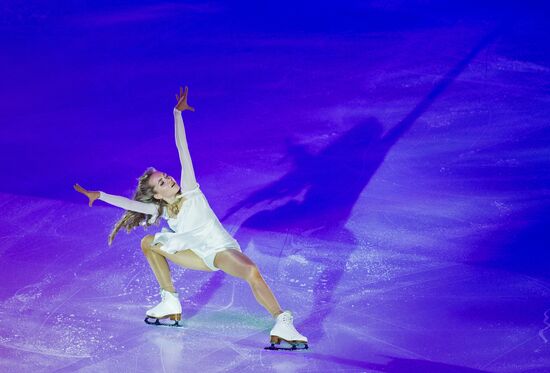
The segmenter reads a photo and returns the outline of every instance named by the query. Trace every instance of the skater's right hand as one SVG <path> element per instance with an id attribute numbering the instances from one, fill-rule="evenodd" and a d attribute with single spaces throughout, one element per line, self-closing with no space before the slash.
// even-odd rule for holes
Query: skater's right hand
<path id="1" fill-rule="evenodd" d="M 83 188 L 82 188 L 78 183 L 73 186 L 75 190 L 85 195 L 89 198 L 89 206 L 92 207 L 93 202 L 100 197 L 100 193 L 96 191 L 87 191 L 87 190 Z"/>

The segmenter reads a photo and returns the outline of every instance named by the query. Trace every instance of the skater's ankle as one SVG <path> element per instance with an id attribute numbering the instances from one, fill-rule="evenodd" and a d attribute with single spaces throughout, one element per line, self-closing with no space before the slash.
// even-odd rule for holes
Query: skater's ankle
<path id="1" fill-rule="evenodd" d="M 162 289 L 168 292 L 172 293 L 176 293 L 176 289 L 173 287 L 163 287 Z"/>
<path id="2" fill-rule="evenodd" d="M 279 315 L 283 313 L 283 310 L 280 310 L 278 311 L 273 314 L 272 313 L 273 318 L 274 318 L 276 319 Z"/>

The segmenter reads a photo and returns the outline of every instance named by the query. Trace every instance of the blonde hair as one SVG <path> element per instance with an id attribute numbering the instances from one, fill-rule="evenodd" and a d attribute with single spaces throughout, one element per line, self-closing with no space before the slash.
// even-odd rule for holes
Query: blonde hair
<path id="1" fill-rule="evenodd" d="M 124 214 L 115 224 L 108 238 L 108 244 L 111 245 L 116 235 L 121 228 L 125 228 L 128 234 L 129 233 L 138 226 L 141 225 L 146 229 L 150 226 L 154 224 L 158 226 L 160 217 L 164 207 L 168 206 L 167 202 L 161 199 L 154 198 L 155 192 L 153 186 L 149 185 L 149 180 L 152 174 L 158 171 L 153 167 L 149 167 L 138 179 L 138 185 L 132 198 L 134 200 L 146 203 L 154 203 L 158 205 L 158 211 L 157 216 L 154 221 L 150 223 L 149 219 L 153 216 L 138 212 L 126 210 Z"/>

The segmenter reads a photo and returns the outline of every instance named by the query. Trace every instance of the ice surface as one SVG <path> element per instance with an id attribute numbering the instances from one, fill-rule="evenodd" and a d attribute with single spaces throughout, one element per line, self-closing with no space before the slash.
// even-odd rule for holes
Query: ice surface
<path id="1" fill-rule="evenodd" d="M 493 2 L 443 6 L 436 2 L 351 2 L 335 9 L 318 4 L 313 11 L 301 4 L 288 7 L 194 3 L 135 3 L 113 7 L 75 4 L 56 10 L 38 2 L 6 5 L 1 25 L 10 38 L 3 41 L 2 118 L 0 129 L 2 164 L 0 235 L 0 371 L 13 372 L 193 371 L 356 372 L 542 372 L 550 370 L 549 173 L 550 58 L 542 10 Z M 284 309 L 293 310 L 296 328 L 310 339 L 309 351 L 266 351 L 273 319 L 256 301 L 247 283 L 220 272 L 206 273 L 172 266 L 173 278 L 182 300 L 184 328 L 151 327 L 143 322 L 145 310 L 159 301 L 158 286 L 139 247 L 141 238 L 158 230 L 120 232 L 110 248 L 106 238 L 122 211 L 97 201 L 92 208 L 71 187 L 77 182 L 86 188 L 130 197 L 139 175 L 150 165 L 176 176 L 180 169 L 173 137 L 172 104 L 179 85 L 189 85 L 189 102 L 197 112 L 184 114 L 190 149 L 201 188 L 228 231 L 235 236 L 246 254 L 256 263 Z"/>

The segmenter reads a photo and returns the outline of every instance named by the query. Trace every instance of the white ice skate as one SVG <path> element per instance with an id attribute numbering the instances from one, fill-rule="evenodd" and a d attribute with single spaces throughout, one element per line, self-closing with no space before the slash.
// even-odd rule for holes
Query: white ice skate
<path id="1" fill-rule="evenodd" d="M 182 309 L 178 296 L 178 293 L 172 293 L 162 289 L 160 293 L 162 299 L 160 303 L 146 312 L 146 317 L 144 321 L 148 324 L 156 325 L 171 326 L 183 326 L 180 324 Z M 164 324 L 159 321 L 160 319 L 164 319 L 167 318 L 176 321 L 172 324 Z M 153 322 L 148 319 L 154 319 L 154 322 Z"/>
<path id="2" fill-rule="evenodd" d="M 275 325 L 270 332 L 271 340 L 271 347 L 265 347 L 265 349 L 275 350 L 282 349 L 296 350 L 297 349 L 308 349 L 308 339 L 296 330 L 293 324 L 293 317 L 290 311 L 287 310 L 277 316 Z M 292 347 L 276 347 L 275 344 L 280 344 L 282 340 L 283 340 L 292 345 Z M 304 345 L 300 348 L 296 347 L 299 345 Z"/>

